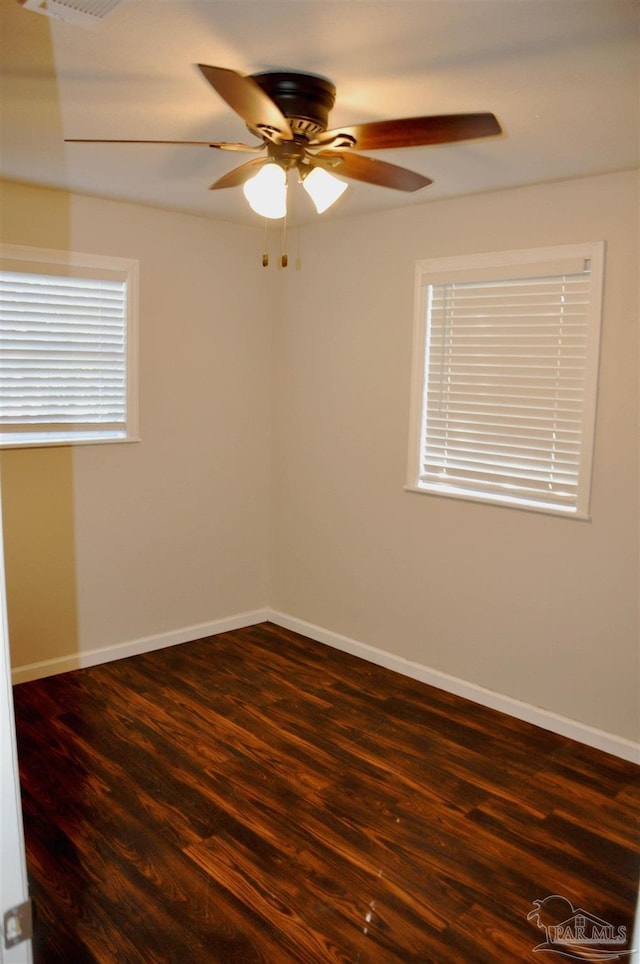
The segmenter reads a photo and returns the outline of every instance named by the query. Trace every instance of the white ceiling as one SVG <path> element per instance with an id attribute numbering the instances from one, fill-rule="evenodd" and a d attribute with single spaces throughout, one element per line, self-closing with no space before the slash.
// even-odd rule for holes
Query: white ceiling
<path id="1" fill-rule="evenodd" d="M 64 137 L 252 140 L 241 120 L 208 85 L 194 64 L 201 62 L 250 73 L 275 67 L 319 73 L 336 83 L 337 98 L 329 126 L 408 116 L 492 110 L 503 126 L 504 136 L 452 145 L 377 152 L 375 156 L 428 175 L 435 183 L 413 195 L 355 182 L 325 218 L 334 218 L 441 198 L 635 167 L 639 162 L 639 3 L 635 0 L 279 0 L 125 0 L 94 29 L 46 17 L 21 6 L 21 0 L 0 0 L 1 169 L 3 177 L 247 223 L 255 221 L 239 188 L 210 192 L 208 186 L 247 157 L 196 146 L 65 145 Z M 294 215 L 300 220 L 318 217 L 302 193 Z"/>

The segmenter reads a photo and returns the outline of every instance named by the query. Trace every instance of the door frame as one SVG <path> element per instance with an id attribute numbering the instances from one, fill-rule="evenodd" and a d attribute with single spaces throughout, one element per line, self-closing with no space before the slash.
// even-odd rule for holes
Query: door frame
<path id="1" fill-rule="evenodd" d="M 4 915 L 8 910 L 25 902 L 29 898 L 21 802 L 11 674 L 5 583 L 5 573 L 2 531 L 1 502 L 0 497 L 0 732 L 0 932 L 0 964 L 33 964 L 32 940 L 26 940 L 8 949 L 4 945 Z"/>

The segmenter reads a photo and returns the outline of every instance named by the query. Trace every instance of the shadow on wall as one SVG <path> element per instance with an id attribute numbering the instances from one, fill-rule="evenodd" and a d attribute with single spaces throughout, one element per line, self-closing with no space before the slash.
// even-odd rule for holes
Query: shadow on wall
<path id="1" fill-rule="evenodd" d="M 71 448 L 64 447 L 3 451 L 0 463 L 2 474 L 2 503 L 6 570 L 6 588 L 11 660 L 13 666 L 35 663 L 78 652 L 75 550 L 73 504 L 73 469 Z"/>
<path id="2" fill-rule="evenodd" d="M 69 447 L 5 451 L 0 456 L 8 618 L 12 666 L 24 665 L 78 652 L 78 634 L 73 496 L 73 450 Z M 26 150 L 45 151 L 57 158 L 62 172 L 65 163 L 63 134 L 49 18 L 27 10 L 18 3 L 1 3 L 0 50 L 7 87 L 7 109 L 22 111 L 29 119 L 32 143 L 23 146 Z M 1 228 L 3 242 L 70 250 L 69 204 L 63 194 L 43 213 L 41 206 L 28 204 L 29 190 L 25 190 L 26 205 L 3 204 Z M 53 119 L 57 135 L 54 143 L 42 142 L 40 132 L 49 129 Z"/>

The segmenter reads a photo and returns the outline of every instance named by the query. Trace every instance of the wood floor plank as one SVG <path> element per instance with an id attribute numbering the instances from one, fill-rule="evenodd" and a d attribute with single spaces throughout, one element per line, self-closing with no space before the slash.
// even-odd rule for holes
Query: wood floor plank
<path id="1" fill-rule="evenodd" d="M 530 960 L 542 933 L 527 917 L 534 900 L 556 893 L 630 932 L 640 871 L 640 770 L 635 766 L 266 623 L 132 658 L 19 685 L 14 690 L 29 874 L 36 905 L 36 964 L 147 964 L 354 963 L 494 964 Z"/>

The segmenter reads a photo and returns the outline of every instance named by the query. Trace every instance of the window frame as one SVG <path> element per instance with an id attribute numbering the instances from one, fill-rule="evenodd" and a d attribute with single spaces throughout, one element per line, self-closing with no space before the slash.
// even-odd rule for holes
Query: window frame
<path id="1" fill-rule="evenodd" d="M 123 432 L 101 429 L 99 423 L 80 429 L 72 425 L 53 428 L 54 423 L 42 423 L 42 431 L 35 428 L 21 434 L 19 429 L 9 430 L 0 423 L 0 450 L 22 448 L 123 443 L 140 441 L 139 431 L 138 386 L 138 326 L 139 262 L 133 259 L 11 244 L 0 244 L 0 270 L 30 274 L 48 274 L 92 278 L 92 271 L 100 278 L 126 282 L 126 415 Z"/>
<path id="2" fill-rule="evenodd" d="M 597 241 L 526 249 L 417 260 L 415 274 L 415 305 L 412 358 L 408 472 L 405 491 L 542 513 L 589 522 L 597 408 L 597 400 L 604 280 L 605 241 Z M 581 446 L 575 507 L 537 502 L 515 495 L 506 495 L 462 489 L 443 483 L 427 482 L 421 479 L 423 442 L 426 436 L 426 393 L 428 377 L 427 310 L 428 291 L 431 285 L 472 280 L 500 281 L 518 277 L 519 268 L 528 277 L 552 273 L 555 266 L 576 260 L 590 261 L 590 295 L 587 328 L 587 341 L 583 397 Z"/>

